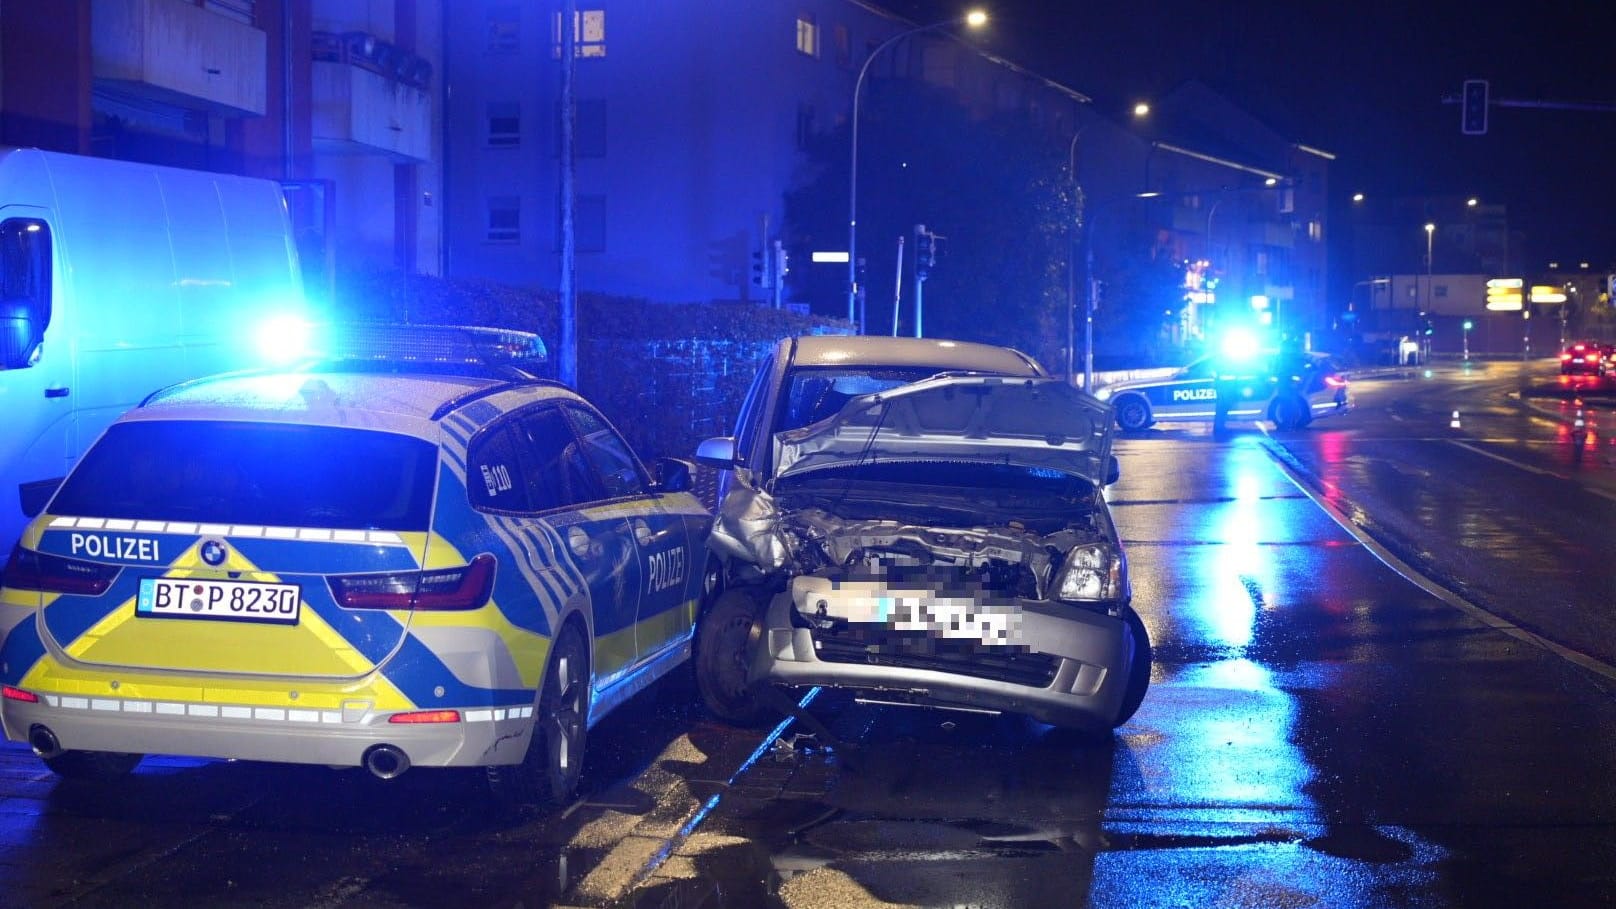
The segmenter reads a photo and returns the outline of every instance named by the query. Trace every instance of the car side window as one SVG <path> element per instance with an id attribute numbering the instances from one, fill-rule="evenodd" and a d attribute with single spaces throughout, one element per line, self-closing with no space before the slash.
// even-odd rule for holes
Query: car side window
<path id="1" fill-rule="evenodd" d="M 591 411 L 577 406 L 565 406 L 565 410 L 575 423 L 580 438 L 583 454 L 596 471 L 604 487 L 607 498 L 621 498 L 648 494 L 648 484 L 637 461 L 625 441 L 602 419 Z"/>
<path id="2" fill-rule="evenodd" d="M 1208 358 L 1190 364 L 1185 370 L 1183 375 L 1183 379 L 1209 379 L 1213 377 L 1216 364 L 1214 360 Z"/>
<path id="3" fill-rule="evenodd" d="M 0 223 L 0 370 L 32 367 L 37 359 L 46 328 L 52 316 L 51 301 L 52 261 L 50 228 L 44 221 L 31 218 L 9 218 Z"/>
<path id="4" fill-rule="evenodd" d="M 571 425 L 557 407 L 547 406 L 523 412 L 519 422 L 529 496 L 535 511 L 548 511 L 607 498 L 605 491 L 586 459 Z"/>
<path id="5" fill-rule="evenodd" d="M 484 431 L 472 440 L 468 450 L 466 483 L 468 495 L 474 509 L 519 512 L 529 510 L 530 504 L 526 479 L 519 457 L 514 424 L 508 421 Z"/>
<path id="6" fill-rule="evenodd" d="M 774 357 L 771 353 L 761 363 L 743 401 L 736 423 L 735 431 L 737 459 L 740 463 L 745 464 L 757 440 L 766 406 L 766 393 L 770 378 L 774 371 Z"/>

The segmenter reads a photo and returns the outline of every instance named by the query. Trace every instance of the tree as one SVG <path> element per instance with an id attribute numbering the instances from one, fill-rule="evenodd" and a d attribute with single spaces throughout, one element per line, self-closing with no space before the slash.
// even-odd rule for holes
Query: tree
<path id="1" fill-rule="evenodd" d="M 858 256 L 866 260 L 867 332 L 890 332 L 898 237 L 906 238 L 900 334 L 912 334 L 914 226 L 920 223 L 943 237 L 925 287 L 925 335 L 1009 345 L 1033 354 L 1052 369 L 1061 362 L 1065 334 L 1066 272 L 1075 216 L 1063 151 L 1023 115 L 976 115 L 954 102 L 948 93 L 914 81 L 881 80 L 867 85 L 860 112 Z M 810 141 L 807 170 L 786 198 L 786 235 L 798 261 L 806 263 L 808 249 L 846 249 L 850 129 L 845 124 Z M 793 270 L 815 313 L 845 318 L 846 266 L 818 265 Z"/>

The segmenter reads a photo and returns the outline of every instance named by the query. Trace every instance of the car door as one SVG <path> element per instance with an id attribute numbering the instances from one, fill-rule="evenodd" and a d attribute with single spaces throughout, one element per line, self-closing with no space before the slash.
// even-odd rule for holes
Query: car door
<path id="1" fill-rule="evenodd" d="M 692 595 L 699 570 L 684 516 L 665 509 L 651 489 L 647 476 L 625 441 L 592 409 L 571 404 L 563 406 L 578 432 L 586 458 L 599 476 L 607 497 L 626 517 L 639 555 L 640 576 L 638 609 L 635 622 L 637 648 L 641 662 L 651 659 L 667 648 L 683 641 L 693 629 L 695 600 Z"/>
<path id="2" fill-rule="evenodd" d="M 1218 392 L 1214 380 L 1215 362 L 1212 358 L 1203 358 L 1190 364 L 1166 382 L 1148 389 L 1146 395 L 1156 420 L 1207 418 L 1213 416 Z"/>
<path id="3" fill-rule="evenodd" d="M 73 430 L 73 363 L 71 311 L 53 308 L 53 280 L 52 229 L 45 210 L 26 206 L 0 207 L 0 412 L 6 417 L 6 431 L 0 434 L 0 465 L 6 466 L 5 488 L 0 488 L 0 553 L 7 552 L 20 535 L 26 520 L 21 506 L 22 486 L 60 481 L 70 465 L 75 441 Z"/>
<path id="4" fill-rule="evenodd" d="M 622 509 L 614 505 L 572 425 L 557 405 L 547 404 L 522 412 L 516 424 L 529 498 L 537 520 L 545 521 L 589 588 L 593 644 L 592 663 L 595 689 L 602 689 L 632 669 L 639 659 L 634 626 L 639 605 L 641 568 L 633 527 Z"/>

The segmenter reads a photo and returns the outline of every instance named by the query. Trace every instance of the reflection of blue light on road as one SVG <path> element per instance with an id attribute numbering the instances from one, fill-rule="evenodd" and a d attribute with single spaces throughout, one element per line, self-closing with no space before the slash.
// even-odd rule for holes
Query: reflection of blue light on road
<path id="1" fill-rule="evenodd" d="M 1204 588 L 1212 592 L 1208 599 L 1189 605 L 1212 642 L 1234 649 L 1244 648 L 1252 642 L 1258 605 L 1263 599 L 1262 588 L 1273 576 L 1272 558 L 1262 544 L 1263 530 L 1261 507 L 1263 485 L 1254 468 L 1240 470 L 1232 478 L 1233 500 L 1212 527 L 1210 538 L 1218 544 L 1218 556 L 1201 562 L 1201 568 L 1206 574 Z"/>

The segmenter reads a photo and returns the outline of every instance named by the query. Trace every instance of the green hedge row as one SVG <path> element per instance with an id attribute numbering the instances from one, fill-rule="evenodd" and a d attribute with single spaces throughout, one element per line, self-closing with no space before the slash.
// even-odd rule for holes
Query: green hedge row
<path id="1" fill-rule="evenodd" d="M 845 331 L 845 323 L 742 303 L 669 304 L 580 293 L 578 300 L 578 388 L 621 430 L 644 459 L 665 455 L 689 458 L 700 439 L 728 433 L 757 363 L 778 339 L 793 335 Z M 554 292 L 515 287 L 477 279 L 447 279 L 391 271 L 349 274 L 337 283 L 335 308 L 346 318 L 417 323 L 481 325 L 537 332 L 554 355 L 559 338 L 558 297 Z"/>

